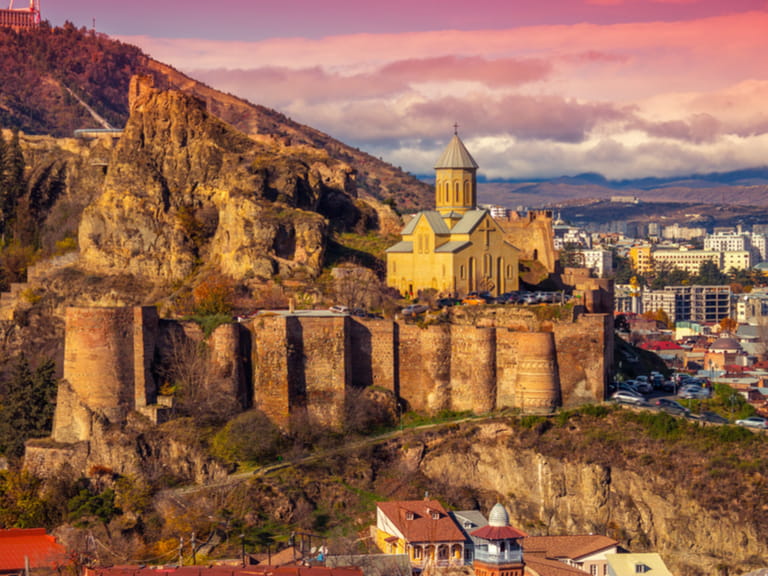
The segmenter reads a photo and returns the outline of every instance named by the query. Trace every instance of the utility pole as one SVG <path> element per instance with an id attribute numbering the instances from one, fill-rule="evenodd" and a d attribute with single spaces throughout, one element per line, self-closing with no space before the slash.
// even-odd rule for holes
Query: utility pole
<path id="1" fill-rule="evenodd" d="M 184 541 L 183 537 L 179 537 L 179 561 L 178 563 L 180 567 L 183 566 L 183 545 Z"/>
<path id="2" fill-rule="evenodd" d="M 191 545 L 192 555 L 193 565 L 196 565 L 196 536 L 194 531 L 191 536 Z"/>

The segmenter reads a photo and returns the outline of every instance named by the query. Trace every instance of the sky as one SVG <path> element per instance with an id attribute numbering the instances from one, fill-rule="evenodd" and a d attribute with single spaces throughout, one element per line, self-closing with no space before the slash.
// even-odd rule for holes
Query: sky
<path id="1" fill-rule="evenodd" d="M 768 0 L 420 0 L 358 1 L 344 0 L 270 0 L 188 1 L 41 0 L 42 16 L 56 26 L 68 20 L 136 45 L 152 56 L 214 87 L 276 110 L 415 174 L 428 175 L 458 124 L 458 133 L 478 163 L 480 177 L 488 179 L 531 179 L 595 172 L 612 179 L 671 176 L 726 171 L 768 164 Z"/>

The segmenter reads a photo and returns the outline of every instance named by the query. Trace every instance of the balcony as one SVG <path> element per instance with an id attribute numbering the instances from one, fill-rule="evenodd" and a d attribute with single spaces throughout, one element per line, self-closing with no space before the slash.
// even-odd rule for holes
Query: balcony
<path id="1" fill-rule="evenodd" d="M 517 563 L 522 562 L 523 556 L 522 549 L 514 549 L 501 552 L 494 552 L 490 553 L 487 549 L 475 548 L 474 555 L 474 560 L 490 564 L 500 564 Z"/>

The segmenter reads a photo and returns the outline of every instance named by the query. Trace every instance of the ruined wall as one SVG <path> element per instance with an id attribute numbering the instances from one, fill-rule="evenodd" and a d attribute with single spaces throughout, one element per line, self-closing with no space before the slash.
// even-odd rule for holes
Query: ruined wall
<path id="1" fill-rule="evenodd" d="M 407 403 L 407 409 L 418 411 L 433 412 L 450 408 L 451 346 L 451 326 L 446 324 L 423 328 L 415 324 L 399 324 L 399 338 L 396 344 L 400 363 L 392 368 L 398 371 L 401 398 Z"/>
<path id="2" fill-rule="evenodd" d="M 459 326 L 455 325 L 451 327 L 450 358 L 450 405 L 453 410 L 481 413 L 492 411 L 496 405 L 496 330 L 489 328 L 478 328 L 474 326 Z"/>
<path id="3" fill-rule="evenodd" d="M 366 387 L 373 386 L 383 388 L 397 395 L 399 391 L 397 380 L 397 371 L 392 368 L 397 365 L 397 350 L 395 344 L 398 338 L 398 325 L 390 321 L 359 320 L 355 318 L 350 318 L 351 375 L 351 385 L 357 387 Z"/>
<path id="4" fill-rule="evenodd" d="M 557 323 L 554 331 L 557 360 L 560 367 L 560 383 L 563 396 L 563 405 L 570 406 L 591 402 L 602 401 L 605 397 L 605 385 L 608 380 L 613 361 L 613 335 L 612 316 L 604 314 L 587 314 L 580 316 L 575 323 Z"/>
<path id="5" fill-rule="evenodd" d="M 336 428 L 343 424 L 346 388 L 351 377 L 351 366 L 348 356 L 349 346 L 346 325 L 348 318 L 341 316 L 323 318 L 313 317 L 300 318 L 296 317 L 288 318 L 289 332 L 289 340 L 299 353 L 298 361 L 289 366 L 289 371 L 293 372 L 291 379 L 297 389 L 304 387 L 304 403 L 309 424 L 332 428 Z"/>
<path id="6" fill-rule="evenodd" d="M 286 317 L 277 316 L 260 316 L 249 325 L 252 336 L 252 354 L 254 397 L 254 405 L 259 407 L 277 426 L 287 430 L 290 426 L 291 404 L 295 396 L 289 388 L 289 364 L 296 352 L 290 347 Z"/>
<path id="7" fill-rule="evenodd" d="M 214 380 L 215 392 L 219 393 L 232 400 L 240 409 L 248 409 L 253 403 L 253 395 L 250 388 L 251 374 L 251 336 L 249 331 L 239 323 L 229 323 L 218 326 L 212 333 L 208 340 L 212 367 L 214 372 Z"/>
<path id="8" fill-rule="evenodd" d="M 504 230 L 506 240 L 516 247 L 521 250 L 521 260 L 535 260 L 541 263 L 549 273 L 554 273 L 558 259 L 553 242 L 552 211 L 528 211 L 522 215 L 515 212 L 512 213 L 509 219 L 496 220 Z"/>

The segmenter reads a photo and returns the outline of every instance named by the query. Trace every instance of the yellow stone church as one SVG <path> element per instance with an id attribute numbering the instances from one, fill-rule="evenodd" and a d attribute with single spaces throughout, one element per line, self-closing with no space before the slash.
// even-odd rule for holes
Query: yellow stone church
<path id="1" fill-rule="evenodd" d="M 455 132 L 453 137 L 435 166 L 436 176 L 436 210 L 419 212 L 403 227 L 401 241 L 387 250 L 387 284 L 407 296 L 415 296 L 419 290 L 434 289 L 444 295 L 462 296 L 474 291 L 488 291 L 495 295 L 518 288 L 520 251 L 504 239 L 504 231 L 491 216 L 489 210 L 477 209 L 477 189 L 476 176 L 478 165 Z"/>

